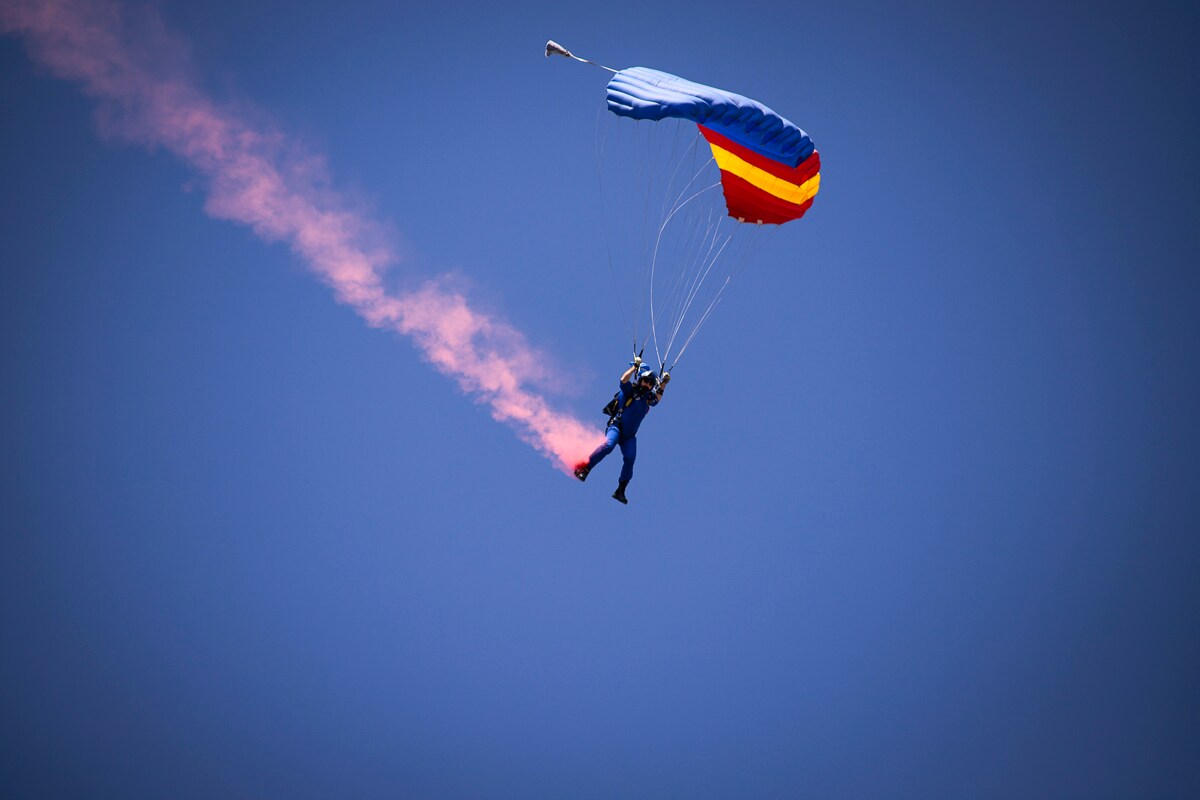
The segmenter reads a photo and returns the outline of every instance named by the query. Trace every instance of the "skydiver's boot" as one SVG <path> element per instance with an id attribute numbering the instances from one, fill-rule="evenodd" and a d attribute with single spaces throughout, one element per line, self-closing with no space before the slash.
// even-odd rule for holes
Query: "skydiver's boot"
<path id="1" fill-rule="evenodd" d="M 574 476 L 581 482 L 585 481 L 590 471 L 590 469 L 586 463 L 582 463 L 574 469 Z"/>
<path id="2" fill-rule="evenodd" d="M 618 487 L 611 497 L 623 504 L 628 504 L 628 501 L 625 495 L 625 489 L 629 481 L 619 481 Z"/>

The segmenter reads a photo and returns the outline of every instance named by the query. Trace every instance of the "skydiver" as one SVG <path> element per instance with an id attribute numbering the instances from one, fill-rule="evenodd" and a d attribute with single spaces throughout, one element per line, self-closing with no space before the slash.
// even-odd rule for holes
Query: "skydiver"
<path id="1" fill-rule="evenodd" d="M 605 442 L 594 451 L 586 462 L 575 467 L 574 474 L 580 481 L 584 481 L 593 467 L 619 445 L 623 458 L 618 486 L 612 497 L 623 504 L 628 504 L 625 489 L 632 477 L 633 466 L 636 458 L 636 435 L 639 427 L 649 410 L 660 402 L 671 376 L 669 372 L 664 372 L 660 380 L 654 371 L 643 365 L 640 356 L 635 358 L 631 366 L 620 377 L 619 390 L 613 401 L 605 410 L 611 414 L 605 433 Z M 636 382 L 630 381 L 636 373 Z"/>

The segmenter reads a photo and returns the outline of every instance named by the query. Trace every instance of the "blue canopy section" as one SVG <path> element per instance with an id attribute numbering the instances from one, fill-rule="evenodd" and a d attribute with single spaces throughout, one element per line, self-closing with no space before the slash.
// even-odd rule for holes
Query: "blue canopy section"
<path id="1" fill-rule="evenodd" d="M 641 67 L 632 67 L 616 73 L 607 85 L 607 103 L 609 110 L 618 115 L 636 119 L 657 121 L 666 118 L 681 118 L 703 125 L 768 158 L 795 167 L 815 151 L 813 141 L 803 130 L 758 102 L 740 95 L 692 82 L 671 74 Z"/>

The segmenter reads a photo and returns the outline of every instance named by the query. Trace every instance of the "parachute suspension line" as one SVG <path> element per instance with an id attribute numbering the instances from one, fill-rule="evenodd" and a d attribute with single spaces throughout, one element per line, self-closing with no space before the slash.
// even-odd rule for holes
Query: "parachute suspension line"
<path id="1" fill-rule="evenodd" d="M 663 233 L 673 217 L 693 200 L 714 188 L 721 185 L 719 181 L 701 189 L 676 206 L 659 227 L 653 255 L 650 264 L 650 299 L 651 335 L 655 345 L 655 349 L 660 361 L 664 360 L 658 350 L 658 343 L 654 299 L 654 277 L 659 247 L 661 243 Z"/>
<path id="2" fill-rule="evenodd" d="M 711 251 L 716 245 L 720 232 L 718 226 L 714 226 L 710 229 L 712 236 L 712 241 L 704 259 L 707 263 L 702 273 L 698 271 L 690 288 L 682 309 L 677 318 L 677 322 L 667 347 L 669 353 L 699 291 L 714 266 L 721 257 L 734 237 L 733 233 L 726 235 L 715 255 Z M 715 305 L 715 299 L 705 311 L 693 332 L 702 324 L 707 315 Z M 729 275 L 717 294 L 717 300 L 732 276 Z M 710 236 L 706 233 L 705 239 Z"/>
<path id="3" fill-rule="evenodd" d="M 686 319 L 686 307 L 691 293 L 715 242 L 715 224 L 713 220 L 718 202 L 714 196 L 713 202 L 702 203 L 687 210 L 685 223 L 686 231 L 683 241 L 688 244 L 680 262 L 682 266 L 676 273 L 676 280 L 672 290 L 673 303 L 671 317 L 675 322 L 672 332 L 672 338 Z M 704 171 L 711 160 L 701 166 L 700 171 Z M 710 235 L 714 236 L 713 243 L 709 241 Z M 668 342 L 668 352 L 671 346 Z"/>
<path id="4" fill-rule="evenodd" d="M 687 348 L 711 313 L 722 298 L 725 289 L 732 280 L 743 272 L 765 245 L 766 235 L 758 235 L 751 237 L 747 237 L 747 244 L 741 248 L 742 252 L 736 259 L 737 263 L 734 271 L 730 274 L 689 335 L 675 360 L 675 364 L 678 364 Z M 772 231 L 778 229 L 780 225 L 771 225 Z M 759 223 L 757 227 L 762 227 L 764 223 Z"/>
<path id="5" fill-rule="evenodd" d="M 709 235 L 701 229 L 704 219 L 700 213 L 693 213 L 691 208 L 687 216 L 690 221 L 685 220 L 686 233 L 683 240 L 689 244 L 679 260 L 680 268 L 675 271 L 675 278 L 668 295 L 662 306 L 665 311 L 669 302 L 671 314 L 668 318 L 674 322 L 671 328 L 671 337 L 675 335 L 685 316 L 685 306 L 690 289 L 690 285 L 694 284 L 699 264 L 703 263 L 708 254 L 701 252 Z M 666 349 L 670 350 L 670 340 Z"/>
<path id="6" fill-rule="evenodd" d="M 707 275 L 705 268 L 706 263 L 711 268 L 710 258 L 716 243 L 720 225 L 713 222 L 713 211 L 710 207 L 707 211 L 707 219 L 700 213 L 690 214 L 693 220 L 686 239 L 690 244 L 687 252 L 682 260 L 683 268 L 678 271 L 675 285 L 672 289 L 675 301 L 671 318 L 674 322 L 666 348 L 668 354 L 680 329 L 687 318 L 687 314 L 694 297 Z M 701 226 L 705 228 L 702 234 Z"/>
<path id="7" fill-rule="evenodd" d="M 683 224 L 687 230 L 681 241 L 686 243 L 685 248 L 677 262 L 681 267 L 674 271 L 675 279 L 666 294 L 666 299 L 662 301 L 660 308 L 664 311 L 673 298 L 677 299 L 693 259 L 692 248 L 698 248 L 702 243 L 695 238 L 699 228 L 699 216 L 688 212 L 684 217 Z M 664 197 L 662 219 L 667 219 L 679 209 L 684 197 L 708 164 L 713 162 L 711 158 L 698 169 L 694 170 L 691 179 L 677 192 L 673 191 L 680 168 L 690 159 L 693 168 L 696 160 L 695 146 L 700 137 L 698 135 L 693 138 L 691 148 L 679 159 L 675 170 L 663 193 Z M 676 125 L 676 132 L 682 131 L 682 125 Z M 668 211 L 668 202 L 674 198 Z M 678 303 L 673 307 L 678 311 Z"/>
<path id="8" fill-rule="evenodd" d="M 598 149 L 596 161 L 600 200 L 600 206 L 602 221 L 602 232 L 607 230 L 607 217 L 604 200 L 603 171 L 603 162 L 604 151 L 607 140 L 608 126 L 601 135 L 600 123 L 603 107 L 597 111 L 596 124 L 596 138 Z M 636 320 L 632 320 L 627 317 L 625 312 L 613 259 L 612 247 L 608 236 L 604 233 L 603 237 L 606 249 L 612 289 L 616 297 L 624 326 L 629 328 L 636 352 L 637 346 L 637 339 Z"/>
<path id="9" fill-rule="evenodd" d="M 676 323 L 666 350 L 669 355 L 703 287 L 713 273 L 714 267 L 720 261 L 735 262 L 732 270 L 721 270 L 726 274 L 726 278 L 688 334 L 680 355 L 719 302 L 720 296 L 738 269 L 737 244 L 744 243 L 740 224 L 731 221 L 723 214 L 724 208 L 713 205 L 708 208 L 707 226 L 703 236 L 696 236 L 695 240 L 707 244 L 707 250 L 701 255 L 698 247 L 694 262 L 695 272 L 691 277 L 687 292 L 679 299 L 680 306 L 675 317 Z M 734 226 L 730 232 L 724 232 L 730 225 Z M 674 362 L 679 363 L 679 355 Z"/>
<path id="10" fill-rule="evenodd" d="M 552 40 L 546 42 L 545 55 L 548 59 L 551 55 L 559 55 L 606 70 L 615 74 L 619 71 L 606 66 L 577 56 L 573 54 L 565 48 Z"/>
<path id="11" fill-rule="evenodd" d="M 681 241 L 687 246 L 670 258 L 674 267 L 668 270 L 668 275 L 674 275 L 668 286 L 660 286 L 666 290 L 663 298 L 655 297 L 656 333 L 658 323 L 666 318 L 671 334 L 678 327 L 679 317 L 686 294 L 686 286 L 694 265 L 697 261 L 697 254 L 692 251 L 698 249 L 701 243 L 696 225 L 697 215 L 692 212 L 694 206 L 690 205 L 682 212 L 682 218 L 671 219 L 668 227 L 674 230 L 672 245 Z M 656 270 L 658 259 L 664 255 L 663 244 L 659 243 L 655 261 Z M 678 209 L 673 209 L 673 213 L 681 213 Z M 667 352 L 662 353 L 664 362 Z M 667 348 L 669 352 L 670 345 L 668 340 Z M 667 229 L 662 232 L 666 235 Z M 656 284 L 662 283 L 656 280 Z"/>
<path id="12" fill-rule="evenodd" d="M 678 316 L 676 326 L 672 333 L 667 349 L 669 354 L 691 310 L 693 304 L 702 286 L 708 277 L 713 267 L 721 257 L 732 239 L 732 234 L 725 236 L 715 254 L 711 251 L 718 243 L 719 231 L 713 231 L 713 237 L 709 249 L 701 263 L 706 263 L 702 271 L 698 266 L 697 270 Z"/>
<path id="13" fill-rule="evenodd" d="M 666 292 L 666 298 L 661 301 L 661 309 L 657 308 L 654 296 L 656 267 L 664 232 L 674 216 L 698 196 L 720 184 L 709 186 L 684 199 L 695 182 L 714 160 L 711 156 L 698 168 L 692 170 L 691 178 L 677 192 L 673 191 L 681 168 L 690 160 L 694 168 L 697 156 L 697 144 L 701 137 L 697 130 L 688 147 L 677 157 L 679 138 L 685 128 L 682 123 L 675 123 L 671 160 L 676 164 L 664 189 L 661 222 L 657 233 L 653 254 L 649 260 L 650 266 L 649 290 L 652 338 L 658 350 L 657 320 L 672 302 L 676 298 L 675 309 L 679 309 L 679 299 L 682 295 L 681 289 L 693 262 L 692 247 L 698 248 L 702 244 L 695 235 L 699 221 L 698 216 L 684 213 L 684 224 L 688 226 L 690 218 L 692 228 L 684 238 L 687 248 L 681 255 L 679 268 L 674 271 L 675 279 Z M 678 328 L 679 318 L 677 313 L 667 318 L 673 321 L 672 328 Z M 672 206 L 668 212 L 668 201 Z"/>
<path id="14" fill-rule="evenodd" d="M 652 245 L 650 234 L 654 229 L 656 219 L 661 220 L 661 216 L 653 214 L 653 210 L 661 193 L 666 164 L 663 158 L 663 151 L 667 145 L 664 136 L 657 135 L 657 123 L 644 122 L 639 120 L 637 124 L 644 133 L 647 146 L 639 147 L 639 151 L 647 154 L 648 160 L 643 169 L 643 173 L 646 177 L 646 191 L 642 217 L 644 226 L 642 236 L 643 254 L 639 262 L 641 268 L 642 286 L 638 296 L 647 304 L 650 320 L 650 339 L 654 341 L 656 351 L 658 346 L 655 330 L 654 288 L 655 280 L 654 260 L 656 255 L 657 241 Z"/>
<path id="15" fill-rule="evenodd" d="M 667 361 L 692 310 L 709 278 L 721 274 L 713 270 L 718 261 L 726 258 L 727 248 L 736 237 L 733 233 L 725 234 L 725 229 L 732 224 L 737 232 L 737 224 L 726 217 L 725 204 L 718 195 L 698 206 L 698 212 L 689 211 L 690 226 L 684 240 L 688 245 L 673 289 L 672 324 L 664 355 Z M 686 190 L 713 162 L 713 157 L 709 156 L 697 169 Z M 702 138 L 697 128 L 692 128 L 694 144 L 698 144 Z M 692 156 L 692 167 L 696 168 L 696 152 Z M 704 147 L 707 156 L 709 151 Z"/>
<path id="16" fill-rule="evenodd" d="M 637 175 L 645 177 L 644 195 L 641 199 L 641 211 L 636 216 L 642 231 L 637 240 L 644 250 L 646 219 L 646 211 L 651 184 L 647 176 L 654 166 L 649 154 L 650 131 L 635 119 L 630 123 L 623 120 L 617 120 L 618 130 L 622 131 L 626 139 L 625 149 L 635 155 L 634 167 L 637 171 Z M 648 333 L 642 337 L 642 326 L 645 322 L 646 275 L 643 254 L 639 251 L 632 262 L 627 264 L 626 268 L 631 274 L 631 279 L 627 286 L 633 290 L 634 315 L 635 325 L 638 330 L 638 341 L 643 342 L 648 341 Z M 629 200 L 634 204 L 638 203 L 637 193 L 632 193 Z"/>
<path id="17" fill-rule="evenodd" d="M 637 255 L 637 283 L 633 286 L 637 300 L 637 321 L 646 320 L 646 297 L 650 275 L 647 269 L 646 248 L 646 228 L 650 205 L 650 190 L 654 185 L 654 157 L 647 152 L 653 145 L 658 144 L 658 140 L 651 136 L 647 127 L 641 125 L 641 120 L 634 120 L 631 135 L 635 143 L 631 145 L 639 158 L 635 166 L 636 174 L 645 176 L 642 187 L 642 212 L 638 216 L 642 225 L 642 232 L 637 241 L 641 241 L 641 248 Z"/>
<path id="18" fill-rule="evenodd" d="M 675 124 L 675 134 L 672 140 L 671 161 L 676 165 L 666 185 L 666 190 L 663 194 L 663 203 L 660 212 L 661 216 L 666 216 L 668 200 L 671 194 L 671 189 L 675 184 L 675 179 L 688 157 L 691 156 L 694 164 L 694 152 L 699 136 L 693 138 L 692 142 L 688 149 L 676 159 L 676 151 L 680 135 L 681 125 Z M 681 197 L 686 187 L 680 193 Z"/>
<path id="19" fill-rule="evenodd" d="M 688 241 L 693 243 L 694 252 L 689 252 L 686 260 L 687 268 L 680 276 L 679 284 L 682 290 L 684 279 L 691 273 L 690 281 L 688 290 L 679 292 L 676 308 L 676 318 L 682 325 L 682 320 L 686 315 L 687 306 L 703 278 L 703 266 L 709 259 L 721 229 L 720 219 L 713 220 L 717 211 L 711 203 L 707 210 L 707 216 L 703 217 L 699 214 L 693 214 L 694 220 Z M 705 252 L 701 255 L 701 250 L 707 244 Z M 701 236 L 701 227 L 705 230 Z"/>
<path id="20" fill-rule="evenodd" d="M 682 346 L 679 353 L 676 357 L 675 364 L 679 363 L 691 342 L 718 303 L 725 288 L 733 278 L 728 276 L 717 295 L 709 306 L 702 315 Z"/>
<path id="21" fill-rule="evenodd" d="M 698 204 L 698 212 L 689 207 L 685 215 L 686 234 L 683 240 L 688 244 L 682 255 L 680 268 L 676 272 L 676 279 L 663 306 L 663 311 L 672 299 L 670 318 L 672 322 L 663 360 L 667 359 L 696 295 L 716 260 L 712 253 L 717 241 L 720 221 L 714 222 L 717 203 Z M 711 156 L 695 170 L 691 178 L 676 198 L 674 211 L 682 207 L 684 195 L 700 175 L 707 170 L 713 160 Z M 694 149 L 691 153 L 692 168 L 696 166 L 696 153 Z M 701 138 L 697 130 L 693 139 L 693 145 L 697 144 Z M 718 183 L 703 190 L 714 188 Z M 701 236 L 701 228 L 705 229 Z"/>

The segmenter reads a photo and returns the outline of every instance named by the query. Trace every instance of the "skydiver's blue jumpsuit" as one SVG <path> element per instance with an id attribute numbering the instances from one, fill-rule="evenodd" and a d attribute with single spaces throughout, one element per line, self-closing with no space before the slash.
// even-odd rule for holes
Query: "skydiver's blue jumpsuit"
<path id="1" fill-rule="evenodd" d="M 617 399 L 620 413 L 606 429 L 606 441 L 591 454 L 587 464 L 589 470 L 601 461 L 619 444 L 623 458 L 623 464 L 619 478 L 619 482 L 626 483 L 631 479 L 636 455 L 636 432 L 651 407 L 657 405 L 659 398 L 654 391 L 645 391 L 631 382 L 622 382 L 619 386 L 619 391 Z"/>

